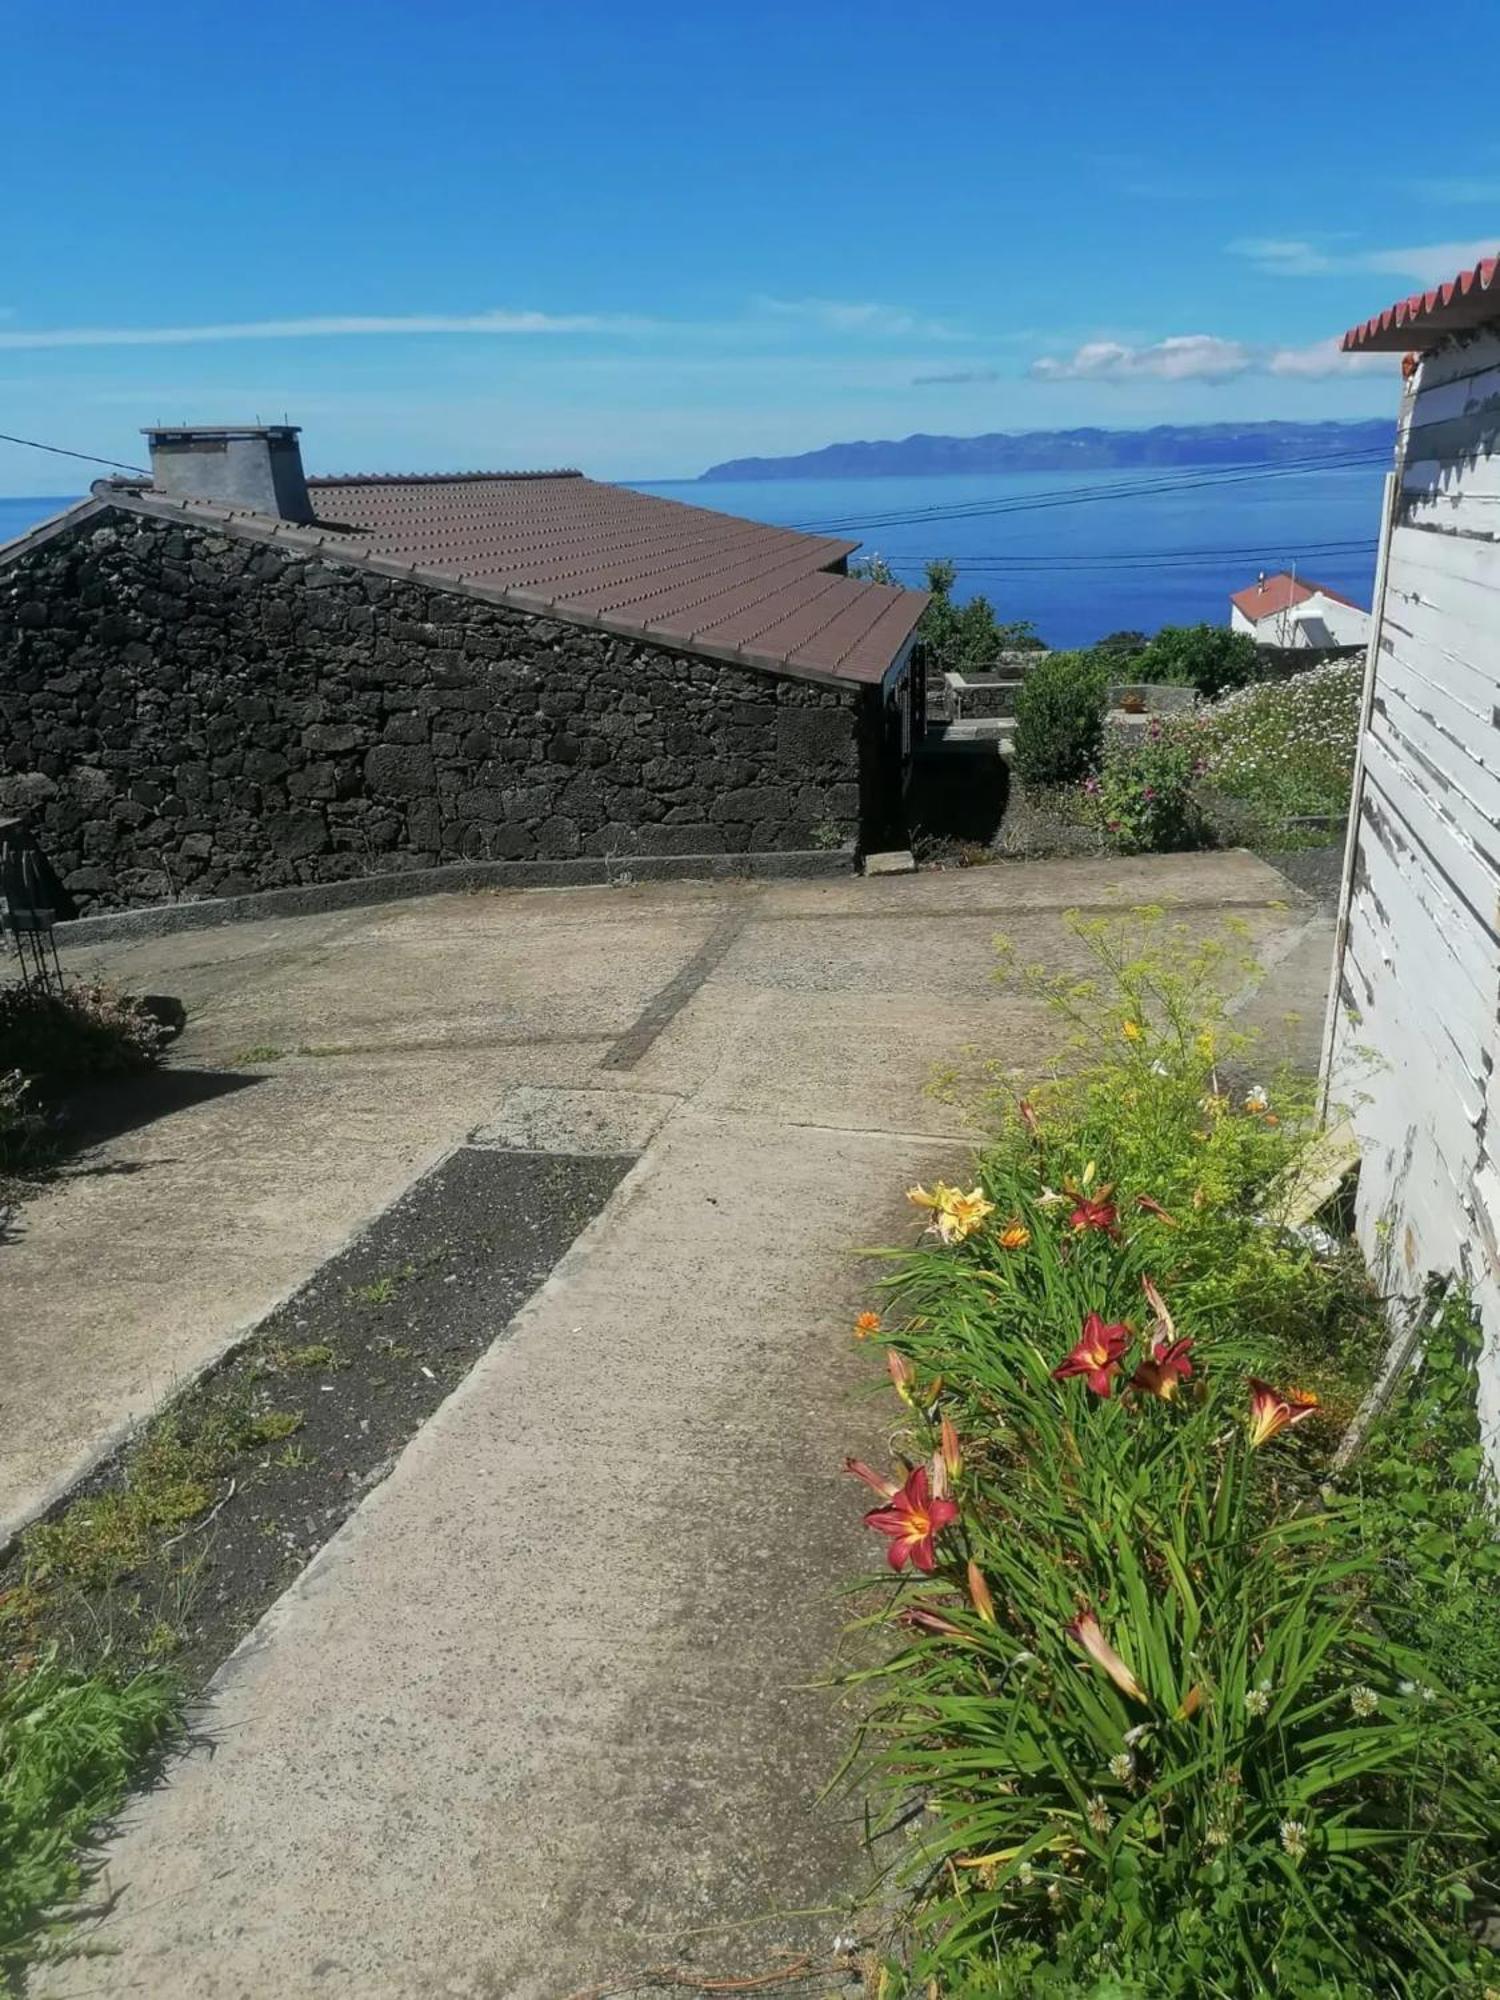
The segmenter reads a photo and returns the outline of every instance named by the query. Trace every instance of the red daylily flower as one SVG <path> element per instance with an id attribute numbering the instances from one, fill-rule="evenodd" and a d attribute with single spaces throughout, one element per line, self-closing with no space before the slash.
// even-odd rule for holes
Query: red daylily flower
<path id="1" fill-rule="evenodd" d="M 1101 1397 L 1109 1397 L 1112 1376 L 1120 1368 L 1120 1359 L 1132 1338 L 1130 1328 L 1124 1323 L 1105 1323 L 1097 1312 L 1091 1312 L 1084 1322 L 1080 1339 L 1064 1360 L 1052 1370 L 1052 1378 L 1060 1380 L 1079 1375 L 1084 1376 L 1090 1389 Z"/>
<path id="2" fill-rule="evenodd" d="M 1191 1378 L 1193 1368 L 1187 1357 L 1193 1345 L 1191 1338 L 1176 1338 L 1174 1322 L 1161 1293 L 1149 1275 L 1142 1278 L 1143 1290 L 1154 1314 L 1153 1334 L 1149 1356 L 1142 1359 L 1131 1378 L 1130 1387 L 1170 1401 L 1176 1394 L 1179 1382 Z"/>
<path id="3" fill-rule="evenodd" d="M 904 1485 L 893 1493 L 887 1506 L 871 1509 L 864 1517 L 867 1524 L 889 1538 L 888 1561 L 891 1568 L 900 1571 L 907 1563 L 928 1574 L 935 1568 L 934 1537 L 958 1517 L 958 1508 L 950 1499 L 931 1495 L 927 1468 L 918 1465 L 909 1475 Z"/>
<path id="4" fill-rule="evenodd" d="M 1193 1371 L 1188 1356 L 1193 1346 L 1191 1337 L 1167 1341 L 1158 1338 L 1152 1340 L 1150 1356 L 1139 1363 L 1130 1379 L 1130 1387 L 1168 1401 L 1175 1397 L 1179 1383 L 1191 1378 Z"/>
<path id="5" fill-rule="evenodd" d="M 1130 1669 L 1104 1637 L 1097 1614 L 1088 1608 L 1066 1626 L 1067 1635 L 1081 1645 L 1094 1661 L 1103 1668 L 1117 1687 L 1130 1698 L 1142 1704 L 1148 1704 L 1149 1698 Z"/>
<path id="6" fill-rule="evenodd" d="M 1250 1377 L 1247 1382 L 1251 1393 L 1249 1436 L 1251 1448 L 1257 1448 L 1276 1437 L 1283 1429 L 1294 1426 L 1315 1413 L 1321 1405 L 1316 1394 L 1293 1389 L 1284 1394 L 1260 1378 Z"/>
<path id="7" fill-rule="evenodd" d="M 1091 1194 L 1080 1191 L 1064 1182 L 1065 1191 L 1074 1203 L 1067 1220 L 1075 1233 L 1084 1233 L 1090 1230 L 1101 1230 L 1113 1236 L 1118 1234 L 1118 1210 L 1111 1198 L 1113 1190 L 1111 1183 L 1103 1185 Z"/>

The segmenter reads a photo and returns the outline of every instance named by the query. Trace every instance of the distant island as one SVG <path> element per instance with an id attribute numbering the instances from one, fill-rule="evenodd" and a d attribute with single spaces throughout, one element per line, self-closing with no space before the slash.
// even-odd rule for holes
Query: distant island
<path id="1" fill-rule="evenodd" d="M 1295 459 L 1392 449 L 1395 428 L 1389 418 L 1365 421 L 1304 423 L 1273 421 L 1238 424 L 1162 425 L 1140 430 L 1080 429 L 987 434 L 969 438 L 916 433 L 903 439 L 837 443 L 794 456 L 737 458 L 711 466 L 699 476 L 701 482 L 902 476 L 1272 463 Z"/>

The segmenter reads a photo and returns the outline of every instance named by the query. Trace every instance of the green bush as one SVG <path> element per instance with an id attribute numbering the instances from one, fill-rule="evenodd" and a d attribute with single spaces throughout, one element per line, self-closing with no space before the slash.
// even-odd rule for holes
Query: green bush
<path id="1" fill-rule="evenodd" d="M 59 1085 L 150 1068 L 157 1062 L 164 1037 L 162 1026 L 106 982 L 80 981 L 55 991 L 13 984 L 0 988 L 0 1072 L 15 1071 L 41 1085 Z"/>
<path id="2" fill-rule="evenodd" d="M 1257 673 L 1258 655 L 1254 640 L 1248 634 L 1236 633 L 1227 628 L 1203 623 L 1192 627 L 1162 627 L 1146 647 L 1131 661 L 1132 677 L 1139 681 L 1192 686 L 1208 700 L 1251 682 Z"/>
<path id="3" fill-rule="evenodd" d="M 1157 928 L 1144 949 L 1120 926 L 1078 924 L 1099 974 L 1043 983 L 1075 1027 L 1065 1062 L 1010 1116 L 970 1189 L 913 1190 L 938 1240 L 896 1259 L 885 1336 L 905 1408 L 904 1463 L 893 1475 L 857 1468 L 882 1494 L 868 1520 L 909 1561 L 875 1616 L 903 1636 L 898 1653 L 863 1676 L 881 1695 L 872 1722 L 896 1818 L 910 1827 L 911 1920 L 885 1971 L 887 1992 L 1134 2000 L 1290 1994 L 1310 2000 L 1477 1995 L 1497 1971 L 1472 1922 L 1500 1854 L 1500 1703 L 1484 1649 L 1463 1664 L 1402 1573 L 1414 1518 L 1431 1523 L 1430 1562 L 1461 1563 L 1484 1543 L 1477 1457 L 1461 1461 L 1469 1488 L 1460 1523 L 1441 1512 L 1443 1426 L 1430 1411 L 1416 1424 L 1434 1479 L 1411 1508 L 1412 1431 L 1387 1439 L 1364 1494 L 1327 1489 L 1330 1449 L 1382 1343 L 1377 1304 L 1277 1222 L 1279 1191 L 1308 1119 L 1292 1086 L 1228 1088 L 1223 1063 L 1240 1060 L 1216 996 L 1234 956 Z M 1495 1637 L 1495 1608 L 1476 1587 L 1463 1611 Z M 1323 1399 L 1291 1384 L 1323 1368 L 1343 1387 Z M 1420 1589 L 1449 1590 L 1439 1570 Z"/>
<path id="4" fill-rule="evenodd" d="M 1200 761 L 1190 739 L 1153 718 L 1148 724 L 1143 741 L 1119 740 L 1108 745 L 1098 776 L 1085 780 L 1085 789 L 1110 844 L 1119 852 L 1174 851 L 1202 846 L 1207 835 L 1195 790 Z"/>
<path id="5" fill-rule="evenodd" d="M 1054 652 L 1043 655 L 1028 673 L 1017 694 L 1013 765 L 1018 780 L 1029 789 L 1074 783 L 1084 778 L 1098 763 L 1103 739 L 1108 691 L 1108 665 L 1090 653 Z"/>

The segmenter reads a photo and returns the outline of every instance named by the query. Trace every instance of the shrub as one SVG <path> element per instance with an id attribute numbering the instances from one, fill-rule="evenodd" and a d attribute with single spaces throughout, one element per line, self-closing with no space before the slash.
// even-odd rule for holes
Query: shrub
<path id="1" fill-rule="evenodd" d="M 58 1085 L 146 1069 L 156 1064 L 165 1035 L 161 1024 L 128 998 L 103 981 L 83 981 L 57 991 L 14 984 L 0 988 L 0 1072 L 16 1071 L 40 1085 Z"/>
<path id="2" fill-rule="evenodd" d="M 1140 681 L 1193 686 L 1204 698 L 1213 699 L 1225 691 L 1247 685 L 1255 676 L 1259 660 L 1255 643 L 1249 635 L 1205 623 L 1192 627 L 1162 627 L 1147 646 L 1132 661 L 1133 677 Z"/>
<path id="3" fill-rule="evenodd" d="M 1107 665 L 1089 654 L 1056 652 L 1045 654 L 1029 672 L 1017 695 L 1013 763 L 1016 776 L 1029 789 L 1077 782 L 1088 774 L 1098 761 L 1103 738 L 1108 690 Z"/>
<path id="4" fill-rule="evenodd" d="M 904 1405 L 906 1462 L 893 1477 L 854 1467 L 882 1496 L 869 1517 L 906 1569 L 878 1617 L 893 1619 L 904 1646 L 864 1677 L 884 1693 L 873 1720 L 897 1816 L 909 1822 L 913 1791 L 929 1811 L 913 1826 L 910 1931 L 886 1979 L 902 1992 L 1188 1999 L 1200 1995 L 1476 1995 L 1497 1962 L 1471 1935 L 1473 1897 L 1500 1852 L 1500 1710 L 1485 1659 L 1463 1674 L 1398 1575 L 1413 1514 L 1406 1504 L 1382 1527 L 1382 1495 L 1326 1491 L 1328 1451 L 1345 1410 L 1285 1385 L 1290 1364 L 1345 1372 L 1339 1325 L 1364 1318 L 1365 1367 L 1381 1344 L 1373 1300 L 1345 1297 L 1342 1277 L 1276 1224 L 1278 1192 L 1305 1121 L 1296 1096 L 1227 1084 L 1222 1062 L 1235 1056 L 1217 995 L 1234 955 L 1151 923 L 1147 950 L 1118 925 L 1076 925 L 1099 975 L 1043 983 L 1074 1026 L 1067 1059 L 1007 1121 L 971 1189 L 913 1190 L 937 1241 L 897 1259 L 884 1338 Z M 1440 1483 L 1444 1429 L 1429 1417 L 1418 1426 Z M 1476 1594 L 1468 1609 L 1495 1633 L 1494 1609 Z"/>
<path id="5" fill-rule="evenodd" d="M 1200 846 L 1205 838 L 1204 822 L 1194 789 L 1198 773 L 1198 756 L 1191 741 L 1154 718 L 1148 724 L 1143 741 L 1114 740 L 1108 747 L 1098 776 L 1084 781 L 1099 821 L 1112 846 L 1122 852 L 1171 851 Z"/>
<path id="6" fill-rule="evenodd" d="M 1183 725 L 1202 763 L 1202 785 L 1210 791 L 1245 803 L 1259 827 L 1269 829 L 1301 815 L 1343 815 L 1348 808 L 1356 750 L 1363 679 L 1362 660 L 1334 662 L 1282 681 L 1265 683 L 1228 695 Z"/>

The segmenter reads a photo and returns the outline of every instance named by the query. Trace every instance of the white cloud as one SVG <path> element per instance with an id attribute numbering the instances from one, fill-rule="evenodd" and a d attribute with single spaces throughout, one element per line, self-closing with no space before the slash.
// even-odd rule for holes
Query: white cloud
<path id="1" fill-rule="evenodd" d="M 1240 238 L 1227 246 L 1232 253 L 1245 258 L 1267 274 L 1290 277 L 1377 273 L 1414 280 L 1425 286 L 1437 285 L 1485 258 L 1495 256 L 1500 235 L 1491 238 L 1362 251 L 1326 250 L 1310 240 L 1269 238 Z"/>
<path id="2" fill-rule="evenodd" d="M 1382 352 L 1343 353 L 1336 337 L 1299 348 L 1280 348 L 1264 357 L 1263 365 L 1267 373 L 1277 376 L 1310 379 L 1346 376 L 1367 373 L 1388 373 L 1394 370 L 1398 356 Z"/>
<path id="3" fill-rule="evenodd" d="M 1307 379 L 1388 370 L 1395 364 L 1390 355 L 1344 355 L 1335 341 L 1324 341 L 1302 348 L 1266 349 L 1205 334 L 1173 336 L 1155 343 L 1137 346 L 1108 341 L 1087 342 L 1070 355 L 1041 357 L 1030 366 L 1029 374 L 1038 381 L 1124 383 L 1142 380 L 1224 382 L 1254 373 Z"/>
<path id="4" fill-rule="evenodd" d="M 1196 380 L 1225 380 L 1244 373 L 1251 365 L 1251 352 L 1240 343 L 1202 334 L 1175 336 L 1142 347 L 1107 341 L 1087 342 L 1068 356 L 1044 356 L 1035 361 L 1028 372 L 1036 379 L 1047 381 L 1094 381 L 1117 382 L 1144 379 L 1175 381 Z"/>
<path id="5" fill-rule="evenodd" d="M 799 320 L 832 332 L 949 339 L 959 337 L 956 329 L 947 323 L 903 309 L 874 302 L 843 301 L 821 298 L 789 299 L 760 295 L 751 302 L 759 312 L 772 316 Z"/>
<path id="6" fill-rule="evenodd" d="M 652 330 L 654 321 L 622 315 L 555 315 L 529 311 L 492 310 L 462 315 L 428 314 L 392 316 L 337 315 L 182 326 L 134 327 L 88 327 L 0 330 L 0 350 L 141 346 L 150 347 L 237 341 L 258 341 L 312 338 L 442 334 L 517 336 L 550 334 L 631 333 Z"/>

